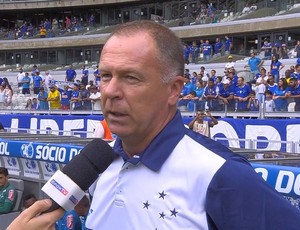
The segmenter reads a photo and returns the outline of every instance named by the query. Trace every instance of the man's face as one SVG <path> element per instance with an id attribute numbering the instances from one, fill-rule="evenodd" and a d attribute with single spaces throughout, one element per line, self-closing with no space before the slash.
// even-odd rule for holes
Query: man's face
<path id="1" fill-rule="evenodd" d="M 208 87 L 211 88 L 214 86 L 214 82 L 212 81 L 208 81 Z"/>
<path id="2" fill-rule="evenodd" d="M 297 84 L 296 81 L 292 80 L 289 82 L 289 86 L 295 88 Z"/>
<path id="3" fill-rule="evenodd" d="M 242 78 L 238 78 L 237 84 L 238 86 L 242 86 L 243 85 L 243 81 Z"/>
<path id="4" fill-rule="evenodd" d="M 269 81 L 272 85 L 274 82 L 274 76 L 273 75 L 269 75 L 268 78 Z"/>
<path id="5" fill-rule="evenodd" d="M 183 77 L 179 81 L 181 86 L 178 92 L 172 83 L 163 83 L 161 79 L 162 66 L 157 59 L 158 55 L 154 42 L 148 35 L 143 32 L 129 37 L 125 36 L 112 36 L 104 47 L 101 55 L 99 67 L 101 74 L 101 82 L 100 89 L 102 97 L 102 111 L 111 131 L 120 137 L 124 141 L 125 139 L 133 141 L 139 140 L 146 142 L 154 137 L 168 121 L 170 117 L 170 108 L 176 106 L 177 100 L 174 95 L 175 91 L 179 96 L 183 82 Z M 137 52 L 136 47 L 139 47 Z"/>
<path id="6" fill-rule="evenodd" d="M 7 185 L 8 181 L 8 176 L 3 175 L 5 174 L 0 174 L 0 186 L 3 187 Z"/>

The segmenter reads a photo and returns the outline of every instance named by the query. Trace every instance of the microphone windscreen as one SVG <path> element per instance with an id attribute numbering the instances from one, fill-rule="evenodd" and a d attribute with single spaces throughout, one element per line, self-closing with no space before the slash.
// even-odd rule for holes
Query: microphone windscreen
<path id="1" fill-rule="evenodd" d="M 62 172 L 75 182 L 83 191 L 87 190 L 95 181 L 98 177 L 100 173 L 104 172 L 112 162 L 114 160 L 115 154 L 113 150 L 109 145 L 109 144 L 101 139 L 94 139 L 85 146 L 78 155 L 73 158 L 63 169 Z"/>

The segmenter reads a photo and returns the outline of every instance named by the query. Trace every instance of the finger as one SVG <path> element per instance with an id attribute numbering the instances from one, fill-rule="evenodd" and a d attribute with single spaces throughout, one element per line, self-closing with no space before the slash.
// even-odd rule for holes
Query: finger
<path id="1" fill-rule="evenodd" d="M 48 213 L 43 214 L 39 216 L 34 217 L 31 221 L 36 226 L 45 226 L 49 227 L 53 226 L 56 221 L 62 217 L 65 211 L 64 209 L 60 208 L 56 210 Z"/>
<path id="2" fill-rule="evenodd" d="M 61 208 L 52 212 L 33 217 L 32 219 L 27 219 L 27 218 L 31 212 L 27 212 L 28 216 L 22 214 L 11 223 L 7 229 L 8 230 L 21 230 L 25 229 L 36 230 L 55 230 L 54 225 L 57 220 L 63 216 L 64 212 L 65 211 Z"/>
<path id="3" fill-rule="evenodd" d="M 33 218 L 43 212 L 47 210 L 51 207 L 52 201 L 49 199 L 45 199 L 43 200 L 37 201 L 29 208 L 23 211 L 20 216 L 22 217 L 20 218 L 24 218 L 28 220 L 29 220 Z"/>

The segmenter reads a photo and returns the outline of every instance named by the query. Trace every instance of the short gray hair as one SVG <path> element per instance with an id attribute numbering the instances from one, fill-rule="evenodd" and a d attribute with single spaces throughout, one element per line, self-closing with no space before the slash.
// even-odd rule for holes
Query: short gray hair
<path id="1" fill-rule="evenodd" d="M 183 46 L 179 38 L 169 29 L 155 22 L 151 21 L 143 20 L 135 21 L 119 25 L 109 36 L 108 40 L 114 36 L 131 36 L 137 32 L 144 31 L 152 38 L 156 45 L 158 54 L 157 58 L 161 65 L 160 65 L 162 76 L 163 82 L 167 83 L 171 81 L 173 77 L 178 76 L 184 76 L 184 67 Z"/>

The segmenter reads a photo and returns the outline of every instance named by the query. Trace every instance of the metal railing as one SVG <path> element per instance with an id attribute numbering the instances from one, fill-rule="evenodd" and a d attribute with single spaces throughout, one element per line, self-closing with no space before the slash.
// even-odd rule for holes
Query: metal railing
<path id="1" fill-rule="evenodd" d="M 227 138 L 216 137 L 214 140 L 228 147 L 233 148 L 240 148 L 245 149 L 260 150 L 265 151 L 263 150 L 274 151 L 278 151 L 290 153 L 300 153 L 300 142 L 288 141 L 280 141 L 268 140 L 248 139 Z"/>

